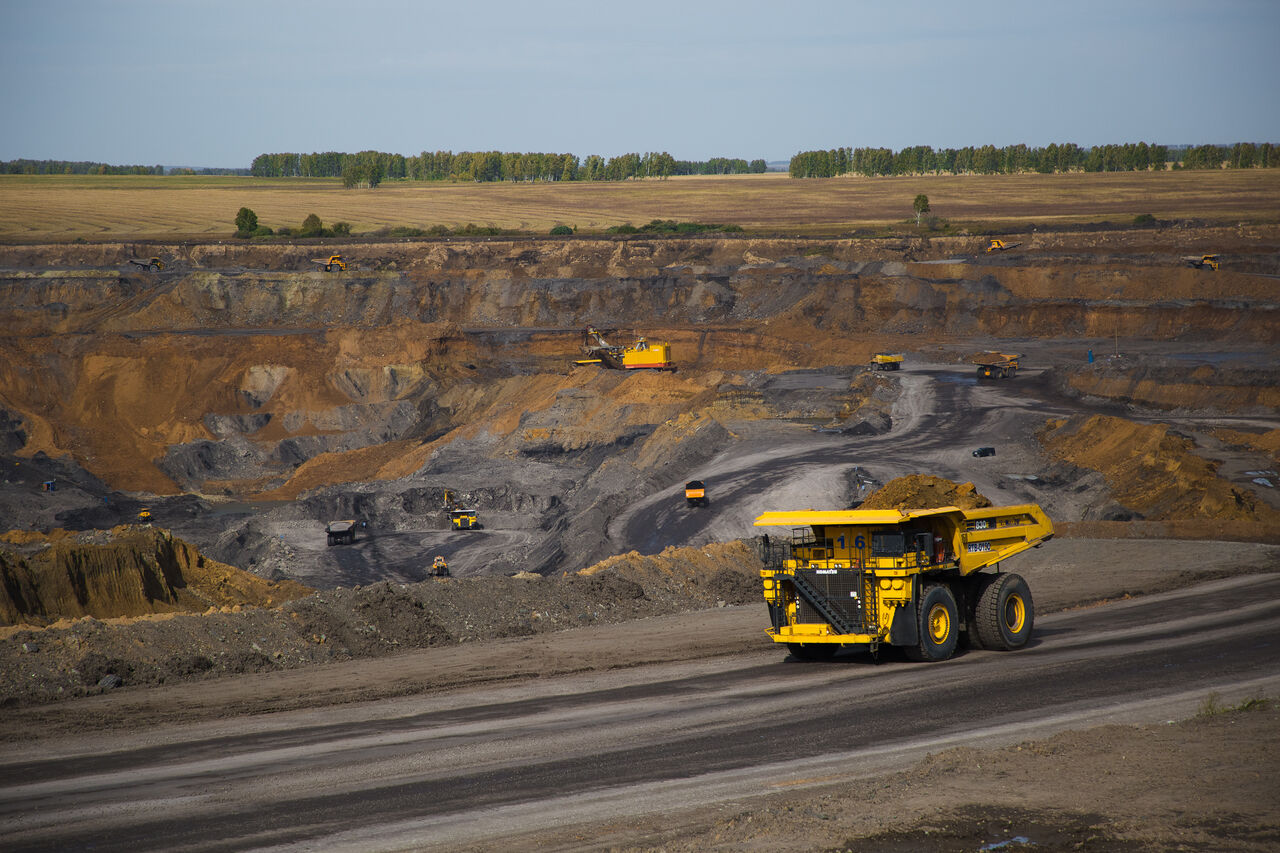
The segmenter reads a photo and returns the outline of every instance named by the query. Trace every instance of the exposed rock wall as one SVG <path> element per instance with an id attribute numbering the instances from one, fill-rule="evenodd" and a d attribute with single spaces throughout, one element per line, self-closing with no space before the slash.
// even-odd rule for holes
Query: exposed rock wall
<path id="1" fill-rule="evenodd" d="M 184 490 L 269 492 L 282 486 L 307 461 L 361 452 L 365 468 L 389 477 L 413 472 L 398 451 L 449 435 L 473 434 L 480 420 L 522 419 L 520 439 L 582 445 L 558 414 L 577 381 L 563 377 L 587 323 L 667 338 L 685 371 L 769 370 L 862 363 L 888 335 L 900 349 L 965 337 L 1086 337 L 1266 345 L 1280 325 L 1273 279 L 1226 270 L 1216 273 L 1188 268 L 1171 255 L 1112 258 L 1066 253 L 1062 235 L 1028 240 L 1041 254 L 986 257 L 975 238 L 916 240 L 644 239 L 614 240 L 451 240 L 336 247 L 354 261 L 348 273 L 326 274 L 314 270 L 315 247 L 244 243 L 146 247 L 171 262 L 161 274 L 122 267 L 140 248 L 123 244 L 14 247 L 0 287 L 0 407 L 21 424 L 5 434 L 25 436 L 21 453 L 75 454 L 77 461 L 117 488 L 163 494 Z M 1070 379 L 1075 393 L 1120 397 L 1157 405 L 1186 396 L 1165 378 L 1079 374 Z M 1275 388 L 1259 385 L 1247 405 L 1275 407 Z M 502 387 L 540 383 L 543 402 Z M 299 489 L 327 481 L 323 466 L 311 466 Z"/>
<path id="2" fill-rule="evenodd" d="M 207 559 L 192 546 L 161 530 L 117 528 L 110 542 L 100 544 L 82 543 L 63 536 L 49 547 L 26 559 L 0 550 L 0 624 L 24 623 L 42 625 L 64 618 L 132 616 L 170 612 L 202 612 L 211 607 L 272 604 L 311 593 L 309 589 L 293 581 L 270 582 L 224 564 Z"/>

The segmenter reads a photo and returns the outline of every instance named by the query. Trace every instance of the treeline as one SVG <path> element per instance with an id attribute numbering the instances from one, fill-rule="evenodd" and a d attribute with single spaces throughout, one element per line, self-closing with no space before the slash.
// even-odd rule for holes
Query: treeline
<path id="1" fill-rule="evenodd" d="M 241 168 L 205 168 L 126 165 L 112 165 L 98 162 L 18 159 L 11 161 L 0 162 L 0 174 L 45 175 L 59 174 L 74 175 L 197 175 L 203 176 L 248 175 L 249 170 Z"/>
<path id="2" fill-rule="evenodd" d="M 896 151 L 886 148 L 846 148 L 800 152 L 791 158 L 789 172 L 792 177 L 831 177 L 848 174 L 874 176 L 924 174 L 990 174 L 1142 171 L 1167 169 L 1280 168 L 1280 145 L 1241 143 L 1230 146 L 1203 145 L 1179 149 L 1139 142 L 1119 145 L 1105 145 L 1086 148 L 1070 143 L 1033 147 L 1020 144 L 998 148 L 992 145 L 936 150 L 928 146 L 915 146 Z"/>
<path id="3" fill-rule="evenodd" d="M 375 186 L 384 180 L 497 182 L 570 181 L 617 181 L 635 178 L 666 178 L 674 175 L 763 173 L 767 167 L 764 159 L 712 158 L 706 161 L 677 160 L 667 152 L 629 153 L 610 158 L 593 155 L 581 159 L 573 154 L 531 152 L 527 153 L 492 151 L 478 152 L 426 151 L 410 157 L 370 150 L 352 154 L 339 152 L 262 154 L 254 159 L 249 173 L 258 177 L 342 177 L 346 186 L 362 185 Z"/>
<path id="4" fill-rule="evenodd" d="M 19 159 L 0 163 L 0 174 L 44 175 L 53 174 L 80 175 L 165 175 L 164 166 L 120 165 L 81 161 L 39 160 Z"/>

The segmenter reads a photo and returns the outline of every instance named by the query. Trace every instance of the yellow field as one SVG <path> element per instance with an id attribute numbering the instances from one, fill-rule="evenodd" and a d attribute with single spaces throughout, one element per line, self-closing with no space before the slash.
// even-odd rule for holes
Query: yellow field
<path id="1" fill-rule="evenodd" d="M 269 179 L 173 176 L 0 176 L 0 242 L 16 243 L 77 240 L 202 240 L 231 238 L 238 208 L 253 208 L 263 226 L 297 226 L 312 212 L 327 224 L 346 220 L 357 234 L 382 228 L 478 225 L 545 233 L 556 224 L 572 225 L 586 234 L 624 223 L 639 225 L 658 219 L 741 225 L 747 231 L 786 234 L 836 234 L 856 229 L 899 227 L 913 218 L 912 201 L 919 192 L 928 195 L 934 215 L 964 228 L 1100 221 L 1129 222 L 1138 214 L 1149 213 L 1160 219 L 1193 218 L 1220 222 L 1280 220 L 1280 169 L 1240 171 L 874 178 L 796 179 L 777 174 L 598 183 L 483 184 L 388 182 L 375 189 L 344 189 L 338 179 Z"/>

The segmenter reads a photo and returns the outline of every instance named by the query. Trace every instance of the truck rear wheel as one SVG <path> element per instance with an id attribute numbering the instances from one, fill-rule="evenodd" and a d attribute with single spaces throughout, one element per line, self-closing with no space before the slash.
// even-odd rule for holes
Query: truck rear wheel
<path id="1" fill-rule="evenodd" d="M 994 577 L 979 593 L 974 618 L 978 640 L 982 648 L 1006 651 L 1021 648 L 1026 645 L 1031 635 L 1034 619 L 1034 605 L 1028 585 L 1019 574 L 1002 574 Z"/>
<path id="2" fill-rule="evenodd" d="M 787 646 L 792 655 L 798 659 L 809 661 L 827 661 L 832 659 L 840 648 L 840 644 L 830 643 L 816 643 L 812 644 L 788 643 Z"/>
<path id="3" fill-rule="evenodd" d="M 916 645 L 907 647 L 905 652 L 912 660 L 933 662 L 946 660 L 952 656 L 957 645 L 959 626 L 958 612 L 954 595 L 946 585 L 933 585 L 924 589 L 919 606 L 919 636 Z"/>

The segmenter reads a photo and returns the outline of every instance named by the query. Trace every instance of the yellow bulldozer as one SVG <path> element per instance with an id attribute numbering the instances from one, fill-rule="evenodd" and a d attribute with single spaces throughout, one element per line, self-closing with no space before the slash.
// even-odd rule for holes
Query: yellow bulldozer
<path id="1" fill-rule="evenodd" d="M 677 366 L 671 361 L 670 344 L 663 342 L 649 342 L 645 337 L 638 337 L 633 344 L 623 346 L 609 343 L 605 338 L 603 332 L 589 325 L 584 331 L 581 351 L 587 357 L 574 362 L 578 365 L 598 365 L 613 369 L 647 369 L 675 371 Z"/>
<path id="2" fill-rule="evenodd" d="M 788 528 L 790 537 L 760 537 L 761 580 L 772 623 L 767 634 L 801 660 L 830 659 L 843 647 L 860 648 L 875 654 L 882 645 L 902 647 L 910 658 L 924 662 L 950 659 L 962 637 L 970 648 L 1013 651 L 1026 645 L 1033 629 L 1034 609 L 1030 589 L 1021 575 L 998 572 L 999 562 L 1050 540 L 1054 526 L 1037 504 L 975 509 L 958 508 L 769 512 L 757 517 L 755 526 Z"/>

